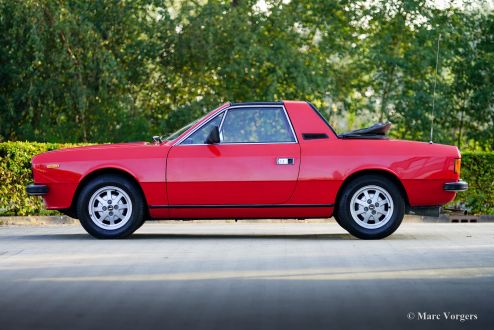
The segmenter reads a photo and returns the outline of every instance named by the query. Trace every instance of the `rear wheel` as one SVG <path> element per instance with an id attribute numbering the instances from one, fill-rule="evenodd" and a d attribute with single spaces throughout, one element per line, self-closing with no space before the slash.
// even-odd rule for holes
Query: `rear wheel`
<path id="1" fill-rule="evenodd" d="M 136 184 L 120 175 L 103 175 L 94 179 L 84 186 L 80 194 L 77 205 L 79 217 L 82 225 L 88 233 L 97 238 L 124 238 L 130 235 L 142 225 L 144 217 L 144 200 L 142 195 Z"/>
<path id="2" fill-rule="evenodd" d="M 342 227 L 358 238 L 367 239 L 378 239 L 386 237 L 390 235 L 398 228 L 402 221 L 405 213 L 405 205 L 403 197 L 399 189 L 393 182 L 386 178 L 378 175 L 369 175 L 360 177 L 349 183 L 345 188 L 338 202 L 337 217 L 335 217 Z"/>

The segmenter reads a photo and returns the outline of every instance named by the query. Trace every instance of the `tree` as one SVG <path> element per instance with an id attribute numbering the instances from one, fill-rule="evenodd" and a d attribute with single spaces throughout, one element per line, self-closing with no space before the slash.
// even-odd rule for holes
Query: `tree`
<path id="1" fill-rule="evenodd" d="M 215 0 L 205 1 L 141 0 L 132 1 L 32 0 L 21 1 L 0 0 L 0 140 L 31 140 L 61 142 L 104 142 L 148 139 L 152 135 L 170 133 L 225 101 L 238 101 L 296 99 L 313 101 L 340 131 L 379 121 L 390 121 L 394 123 L 393 137 L 428 141 L 434 83 L 436 79 L 434 142 L 454 143 L 463 148 L 489 149 L 494 145 L 493 84 L 493 12 L 479 6 L 438 8 L 434 2 L 419 0 L 364 1 L 282 0 Z M 437 78 L 435 72 L 438 36 L 441 36 Z"/>

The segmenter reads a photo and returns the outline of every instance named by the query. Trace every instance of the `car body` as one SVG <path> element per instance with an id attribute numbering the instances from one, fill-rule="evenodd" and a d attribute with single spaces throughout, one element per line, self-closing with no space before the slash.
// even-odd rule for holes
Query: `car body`
<path id="1" fill-rule="evenodd" d="M 387 236 L 397 228 L 377 229 L 378 220 L 368 220 L 381 213 L 377 202 L 392 198 L 401 200 L 388 204 L 397 219 L 391 222 L 400 222 L 406 212 L 421 214 L 438 214 L 439 207 L 453 200 L 457 191 L 467 190 L 467 184 L 460 180 L 460 152 L 455 146 L 389 139 L 381 134 L 362 134 L 338 135 L 311 103 L 299 101 L 226 103 L 164 141 L 98 145 L 50 151 L 36 156 L 32 159 L 34 184 L 27 187 L 28 194 L 43 196 L 47 209 L 59 210 L 81 220 L 86 229 L 92 226 L 90 217 L 97 224 L 96 228 L 87 230 L 96 237 L 126 237 L 147 219 L 198 219 L 327 218 L 334 216 L 342 226 L 356 236 L 364 238 L 379 238 Z M 141 208 L 139 217 L 131 228 L 120 232 L 108 212 L 110 200 L 133 209 Z M 359 232 L 359 220 L 347 219 L 353 209 L 349 205 L 352 196 L 345 194 L 356 181 L 369 188 L 354 199 L 353 213 L 361 212 L 373 228 L 364 228 L 364 233 Z M 372 202 L 372 210 L 362 204 L 362 208 L 357 204 L 365 198 Z M 102 191 L 98 197 L 93 194 L 102 187 L 116 187 L 117 190 Z M 92 195 L 92 206 L 82 203 L 85 194 L 87 204 Z M 134 202 L 134 195 L 140 197 Z"/>

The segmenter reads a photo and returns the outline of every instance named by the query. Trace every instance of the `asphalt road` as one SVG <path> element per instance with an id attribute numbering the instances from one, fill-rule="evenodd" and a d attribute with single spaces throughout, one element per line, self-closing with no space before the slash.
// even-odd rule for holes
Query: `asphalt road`
<path id="1" fill-rule="evenodd" d="M 405 329 L 494 329 L 494 224 L 434 224 L 406 223 L 390 238 L 378 241 L 365 241 L 354 239 L 334 224 L 203 223 L 185 224 L 145 224 L 131 239 L 108 241 L 92 239 L 77 225 L 33 227 L 0 226 L 0 325 L 1 329 L 178 329 Z"/>

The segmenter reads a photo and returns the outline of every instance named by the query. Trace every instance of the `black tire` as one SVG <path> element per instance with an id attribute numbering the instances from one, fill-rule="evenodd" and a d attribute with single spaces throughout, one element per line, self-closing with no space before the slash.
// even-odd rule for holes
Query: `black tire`
<path id="1" fill-rule="evenodd" d="M 144 224 L 146 222 L 144 219 L 139 226 L 138 226 L 136 230 L 140 229 Z"/>
<path id="2" fill-rule="evenodd" d="M 138 186 L 133 182 L 120 175 L 110 174 L 106 174 L 97 177 L 86 184 L 81 191 L 77 203 L 78 214 L 81 224 L 87 232 L 95 238 L 108 239 L 126 238 L 134 232 L 143 224 L 145 211 L 145 205 L 143 196 Z M 120 204 L 112 205 L 105 206 L 109 214 L 120 212 L 120 216 L 126 219 L 125 220 L 118 218 L 112 222 L 104 219 L 111 219 L 102 216 L 98 218 L 94 213 L 103 214 L 99 212 L 93 212 L 93 219 L 90 213 L 90 204 L 93 197 L 99 190 L 103 194 L 110 192 L 110 196 L 115 196 L 115 194 L 122 193 L 121 199 L 127 203 L 120 202 Z M 99 202 L 97 196 L 92 203 L 99 203 L 98 206 L 104 204 Z M 116 209 L 120 205 L 120 210 Z M 107 198 L 105 202 L 111 199 Z M 101 199 L 102 195 L 98 195 Z"/>
<path id="3" fill-rule="evenodd" d="M 344 229 L 346 230 L 345 226 L 344 228 L 344 224 L 341 220 L 337 211 L 335 211 L 332 216 L 333 216 L 333 217 L 338 224 L 339 225 Z"/>
<path id="4" fill-rule="evenodd" d="M 342 227 L 355 237 L 363 239 L 379 239 L 384 238 L 392 234 L 400 225 L 404 217 L 405 211 L 405 202 L 400 190 L 393 182 L 383 176 L 375 175 L 366 175 L 355 179 L 346 186 L 337 203 L 337 215 L 335 219 L 340 222 Z M 377 193 L 379 197 L 375 203 L 371 200 Z M 362 203 L 363 200 L 370 205 L 357 205 L 357 203 Z M 355 197 L 354 202 L 352 207 L 352 198 Z M 371 196 L 368 200 L 365 194 Z M 387 199 L 391 199 L 391 202 L 386 202 Z"/>

